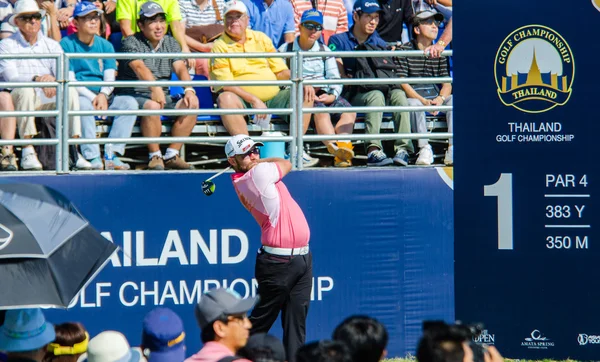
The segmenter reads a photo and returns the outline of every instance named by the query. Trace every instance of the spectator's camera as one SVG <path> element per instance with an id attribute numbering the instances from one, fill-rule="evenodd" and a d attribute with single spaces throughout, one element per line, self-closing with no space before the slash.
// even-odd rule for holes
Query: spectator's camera
<path id="1" fill-rule="evenodd" d="M 447 324 L 442 321 L 425 321 L 423 324 L 423 329 L 424 333 L 429 334 L 435 340 L 445 340 L 465 342 L 469 345 L 473 353 L 473 362 L 484 362 L 484 356 L 487 352 L 487 346 L 475 342 L 480 336 L 485 327 L 481 323 L 473 324 L 462 324 L 459 320 L 454 324 Z"/>

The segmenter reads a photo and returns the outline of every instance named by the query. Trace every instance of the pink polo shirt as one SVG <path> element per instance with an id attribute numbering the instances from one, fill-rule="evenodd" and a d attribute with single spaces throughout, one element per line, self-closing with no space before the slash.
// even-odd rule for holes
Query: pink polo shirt
<path id="1" fill-rule="evenodd" d="M 242 204 L 252 215 L 261 227 L 261 241 L 264 246 L 283 248 L 300 248 L 308 245 L 310 237 L 309 226 L 303 213 L 299 206 L 290 194 L 286 186 L 281 180 L 282 175 L 279 167 L 276 163 L 264 162 L 257 165 L 245 173 L 233 173 L 232 178 L 234 187 Z"/>
<path id="2" fill-rule="evenodd" d="M 220 360 L 225 357 L 234 356 L 234 353 L 230 350 L 224 345 L 215 341 L 207 342 L 199 352 L 186 359 L 185 362 L 216 362 Z M 239 359 L 235 361 L 244 362 L 252 362 L 246 359 Z"/>

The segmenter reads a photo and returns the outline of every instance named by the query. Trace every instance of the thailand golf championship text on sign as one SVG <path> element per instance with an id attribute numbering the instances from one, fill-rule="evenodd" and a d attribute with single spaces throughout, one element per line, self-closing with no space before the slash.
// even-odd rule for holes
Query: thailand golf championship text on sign
<path id="1" fill-rule="evenodd" d="M 472 18 L 491 20 L 489 3 L 469 3 L 469 12 L 455 12 L 454 35 L 456 112 L 455 143 L 457 147 L 455 202 L 456 318 L 464 321 L 484 322 L 487 333 L 494 335 L 494 343 L 507 358 L 557 358 L 596 359 L 600 354 L 600 345 L 589 343 L 589 336 L 600 335 L 600 314 L 596 312 L 600 293 L 589 276 L 600 273 L 600 249 L 595 231 L 598 211 L 595 201 L 599 179 L 594 154 L 599 128 L 595 111 L 597 87 L 600 82 L 596 53 L 599 47 L 582 36 L 581 28 L 572 24 L 600 24 L 600 12 L 595 1 L 585 0 L 567 5 L 562 1 L 526 1 L 510 0 L 502 3 L 501 13 L 505 15 L 487 23 L 484 31 L 473 31 Z"/>
<path id="2" fill-rule="evenodd" d="M 207 232 L 206 240 L 198 230 L 188 230 L 183 238 L 177 230 L 169 230 L 160 249 L 148 250 L 145 242 L 146 236 L 144 231 L 124 231 L 117 243 L 121 248 L 120 252 L 113 255 L 108 266 L 117 269 L 106 273 L 120 273 L 118 269 L 123 268 L 139 267 L 146 269 L 169 266 L 182 268 L 181 273 L 191 272 L 199 266 L 224 265 L 234 265 L 255 257 L 255 249 L 249 257 L 249 237 L 240 229 L 226 229 L 220 230 L 212 229 Z M 216 275 L 212 276 L 206 275 L 206 279 L 154 280 L 139 279 L 120 282 L 95 282 L 82 291 L 78 297 L 72 301 L 70 307 L 95 308 L 107 303 L 109 299 L 116 298 L 121 305 L 126 307 L 145 306 L 193 305 L 200 301 L 202 293 L 210 289 L 222 287 L 235 289 L 243 298 L 256 295 L 258 284 L 254 278 L 234 277 L 230 279 L 217 279 Z M 321 301 L 326 293 L 334 288 L 334 279 L 328 276 L 314 276 L 313 281 L 314 286 L 311 296 L 312 301 Z M 113 235 L 108 231 L 101 234 L 109 240 L 115 242 Z M 148 242 L 152 247 L 161 243 Z"/>

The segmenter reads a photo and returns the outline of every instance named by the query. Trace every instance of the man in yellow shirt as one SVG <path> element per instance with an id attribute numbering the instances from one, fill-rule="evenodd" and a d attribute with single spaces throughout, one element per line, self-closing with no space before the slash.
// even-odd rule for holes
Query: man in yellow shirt
<path id="1" fill-rule="evenodd" d="M 232 0 L 225 4 L 225 33 L 215 41 L 212 49 L 212 53 L 229 53 L 276 52 L 271 39 L 261 32 L 247 29 L 249 21 L 246 6 L 239 0 Z M 225 57 L 211 59 L 211 79 L 221 81 L 244 80 L 290 80 L 290 71 L 282 58 L 231 58 Z M 216 101 L 220 109 L 241 109 L 250 107 L 256 109 L 279 108 L 288 108 L 290 104 L 290 89 L 280 90 L 279 86 L 226 86 L 214 89 L 220 93 Z M 225 127 L 231 135 L 242 134 L 248 134 L 246 122 L 243 115 L 220 115 Z M 315 94 L 313 86 L 305 86 L 303 107 L 312 107 L 314 102 Z M 264 126 L 268 121 L 268 115 L 257 115 L 253 121 Z M 310 122 L 311 114 L 305 114 L 303 118 L 304 131 L 305 133 Z"/>
<path id="2" fill-rule="evenodd" d="M 141 7 L 147 0 L 118 0 L 116 7 L 116 20 L 118 21 L 124 38 L 133 35 L 140 30 L 137 24 Z M 152 0 L 160 5 L 166 13 L 166 18 L 167 24 L 170 28 L 173 36 L 181 46 L 183 53 L 191 53 L 186 41 L 185 36 L 185 28 L 183 23 L 179 5 L 177 0 Z M 188 68 L 195 69 L 195 59 L 188 59 Z"/>

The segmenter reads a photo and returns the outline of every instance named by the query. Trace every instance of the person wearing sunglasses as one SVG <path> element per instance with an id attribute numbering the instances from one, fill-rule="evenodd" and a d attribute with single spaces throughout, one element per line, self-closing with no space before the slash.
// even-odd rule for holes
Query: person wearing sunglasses
<path id="1" fill-rule="evenodd" d="M 452 106 L 452 83 L 443 83 L 441 88 L 436 84 L 401 84 L 410 106 Z M 413 21 L 413 41 L 407 43 L 402 46 L 401 50 L 423 50 L 432 45 L 433 41 L 438 37 L 439 25 L 444 19 L 442 14 L 426 10 L 415 14 Z M 448 61 L 446 57 L 431 58 L 425 57 L 399 57 L 399 77 L 449 77 Z M 418 139 L 419 150 L 416 165 L 431 165 L 434 161 L 432 149 L 427 139 Z M 411 112 L 415 127 L 412 131 L 419 133 L 427 133 L 426 116 L 424 111 Z M 445 155 L 444 164 L 453 165 L 453 141 L 449 138 L 449 145 Z M 446 118 L 449 133 L 453 131 L 453 111 L 446 111 Z M 437 116 L 439 112 L 434 110 L 433 115 Z"/>
<path id="2" fill-rule="evenodd" d="M 330 49 L 324 46 L 321 42 L 323 27 L 323 15 L 320 11 L 313 9 L 308 9 L 302 15 L 300 26 L 300 35 L 291 43 L 282 45 L 278 50 L 282 52 L 301 51 L 330 51 Z M 352 134 L 357 113 L 351 112 L 344 113 L 315 113 L 313 117 L 317 134 L 323 135 Z M 351 107 L 350 103 L 341 96 L 342 90 L 342 85 L 317 85 L 313 86 L 304 86 L 304 97 L 314 101 L 314 107 Z M 305 79 L 340 79 L 340 75 L 335 58 L 331 56 L 327 57 L 314 57 L 304 56 L 303 61 L 303 75 Z M 352 143 L 348 141 L 327 140 L 322 142 L 334 157 L 334 167 L 348 167 L 352 165 L 351 161 L 354 156 Z"/>
<path id="3" fill-rule="evenodd" d="M 19 0 L 15 5 L 15 14 L 9 20 L 10 24 L 19 28 L 16 33 L 0 42 L 0 80 L 7 82 L 54 82 L 58 76 L 57 71 L 57 60 L 52 58 L 44 59 L 3 59 L 2 54 L 51 54 L 64 53 L 58 42 L 45 36 L 40 31 L 43 14 L 35 0 Z M 37 88 L 17 88 L 10 90 L 15 110 L 20 111 L 43 110 L 56 110 L 56 87 Z M 33 146 L 29 145 L 22 148 L 21 169 L 26 170 L 41 170 L 43 167 L 37 156 Z M 17 125 L 20 137 L 25 139 L 32 138 L 38 133 L 34 116 L 17 117 Z M 81 117 L 71 115 L 69 125 L 70 137 L 77 138 L 81 136 Z M 79 100 L 76 92 L 69 91 L 68 106 L 70 110 L 79 110 Z M 91 169 L 91 164 L 78 153 L 75 163 L 75 169 Z"/>
<path id="4" fill-rule="evenodd" d="M 234 188 L 243 206 L 250 212 L 261 228 L 261 247 L 256 255 L 255 277 L 258 283 L 258 292 L 260 299 L 249 317 L 252 324 L 251 334 L 268 332 L 281 312 L 283 339 L 288 361 L 294 362 L 297 349 L 305 343 L 306 335 L 306 320 L 309 308 L 312 283 L 312 254 L 309 248 L 310 229 L 304 213 L 287 188 L 282 180 L 292 169 L 291 163 L 287 160 L 279 158 L 261 158 L 257 147 L 264 145 L 243 134 L 239 134 L 230 138 L 224 148 L 229 163 L 236 172 L 231 176 Z"/>

